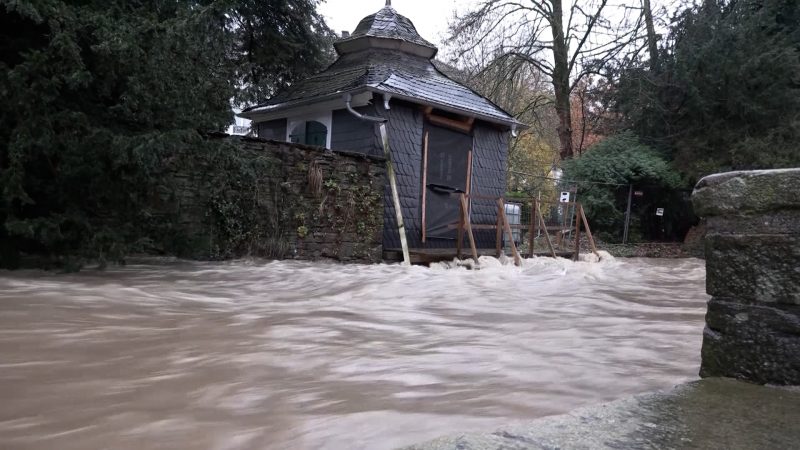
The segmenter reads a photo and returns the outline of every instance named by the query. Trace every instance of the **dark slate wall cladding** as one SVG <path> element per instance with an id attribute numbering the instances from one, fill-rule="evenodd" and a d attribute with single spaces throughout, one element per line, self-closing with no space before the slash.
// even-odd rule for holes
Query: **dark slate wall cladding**
<path id="1" fill-rule="evenodd" d="M 270 121 L 258 123 L 257 133 L 259 138 L 271 140 L 282 141 L 286 141 L 287 123 L 287 119 L 277 119 Z"/>
<path id="2" fill-rule="evenodd" d="M 373 122 L 363 120 L 356 117 L 346 110 L 335 110 L 332 117 L 331 144 L 331 150 L 342 150 L 363 153 L 376 156 L 383 156 L 383 152 L 375 125 Z M 358 113 L 375 116 L 375 106 L 368 106 L 355 108 Z"/>
<path id="3" fill-rule="evenodd" d="M 398 191 L 410 248 L 421 247 L 421 218 L 420 201 L 423 119 L 421 111 L 412 106 L 405 105 L 394 102 L 388 111 L 381 106 L 377 106 L 382 116 L 389 119 L 387 128 L 389 136 L 392 159 L 397 179 Z M 384 204 L 385 209 L 384 222 L 384 249 L 400 248 L 400 242 L 391 193 L 387 180 Z"/>
<path id="4" fill-rule="evenodd" d="M 474 131 L 472 194 L 496 197 L 505 196 L 507 165 L 507 156 L 509 141 L 509 132 L 500 130 L 490 125 L 477 122 Z M 497 209 L 496 204 L 485 200 L 475 200 L 472 205 L 472 224 L 496 224 Z M 475 235 L 478 247 L 490 248 L 495 246 L 496 235 L 494 231 L 476 230 Z"/>
<path id="5" fill-rule="evenodd" d="M 422 162 L 423 114 L 416 108 L 399 104 L 393 104 L 391 110 L 385 111 L 380 105 L 381 114 L 389 118 L 388 128 L 393 161 L 397 177 L 398 189 L 410 248 L 454 248 L 455 240 L 439 239 L 429 239 L 424 245 L 421 241 L 421 180 Z M 496 197 L 504 197 L 506 184 L 506 168 L 509 133 L 487 124 L 477 123 L 474 130 L 473 153 L 472 188 L 474 194 Z M 396 221 L 390 189 L 388 183 L 385 190 L 384 249 L 400 248 L 399 235 L 396 228 Z M 476 224 L 496 224 L 496 204 L 490 200 L 474 200 L 472 206 L 472 222 Z M 494 230 L 475 230 L 476 245 L 482 248 L 494 248 L 496 236 Z"/>

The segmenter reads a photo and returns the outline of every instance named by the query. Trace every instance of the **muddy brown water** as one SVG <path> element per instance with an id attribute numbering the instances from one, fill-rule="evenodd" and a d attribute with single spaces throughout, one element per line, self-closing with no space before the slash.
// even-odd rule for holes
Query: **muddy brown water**
<path id="1" fill-rule="evenodd" d="M 588 263 L 544 258 L 526 261 L 524 267 L 502 266 L 495 259 L 484 259 L 482 271 L 446 267 L 353 266 L 298 262 L 194 263 L 158 260 L 100 272 L 59 275 L 36 272 L 0 272 L 0 448 L 17 449 L 341 449 L 389 449 L 460 431 L 487 431 L 509 422 L 545 416 L 697 378 L 705 302 L 703 262 L 696 260 L 633 259 Z"/>

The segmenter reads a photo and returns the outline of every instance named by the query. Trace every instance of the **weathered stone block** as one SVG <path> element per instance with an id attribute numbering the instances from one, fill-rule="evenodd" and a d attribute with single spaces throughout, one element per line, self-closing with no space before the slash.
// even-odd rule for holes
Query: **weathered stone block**
<path id="1" fill-rule="evenodd" d="M 800 185 L 800 168 L 770 171 L 737 172 L 709 176 L 699 182 L 693 195 L 695 211 L 708 219 L 708 232 L 706 238 L 707 290 L 713 297 L 708 308 L 703 344 L 701 376 L 723 376 L 739 378 L 758 383 L 787 384 L 800 384 L 800 219 L 800 198 L 795 191 Z"/>
<path id="2" fill-rule="evenodd" d="M 703 178 L 696 186 L 692 196 L 695 213 L 700 217 L 723 216 L 732 216 L 786 209 L 800 209 L 800 197 L 797 193 L 797 189 L 800 184 L 800 168 L 790 169 L 755 171 L 731 172 L 713 175 Z"/>
<path id="3" fill-rule="evenodd" d="M 340 245 L 338 252 L 339 257 L 343 259 L 351 259 L 355 252 L 355 245 L 349 242 L 345 242 Z"/>
<path id="4" fill-rule="evenodd" d="M 710 217 L 707 221 L 707 228 L 713 229 L 716 234 L 744 234 L 748 235 L 757 234 L 800 234 L 800 210 L 779 210 L 765 213 L 731 216 L 720 216 Z"/>
<path id="5" fill-rule="evenodd" d="M 744 379 L 764 384 L 789 385 L 800 385 L 800 305 L 779 305 L 745 304 L 725 299 L 713 298 L 709 303 L 706 319 L 707 325 L 703 338 L 701 377 L 720 376 Z"/>
<path id="6" fill-rule="evenodd" d="M 800 235 L 722 235 L 714 233 L 706 236 L 707 292 L 712 296 L 743 299 L 748 302 L 783 303 L 800 304 Z"/>

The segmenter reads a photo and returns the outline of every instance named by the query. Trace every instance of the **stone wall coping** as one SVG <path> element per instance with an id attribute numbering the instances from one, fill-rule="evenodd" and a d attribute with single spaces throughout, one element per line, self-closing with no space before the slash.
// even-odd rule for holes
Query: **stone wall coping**
<path id="1" fill-rule="evenodd" d="M 790 209 L 800 209 L 800 196 L 797 191 L 800 187 L 800 168 L 728 172 L 707 176 L 700 180 L 695 187 L 692 198 L 696 214 L 701 217 L 722 216 L 736 216 Z"/>
<path id="2" fill-rule="evenodd" d="M 352 157 L 381 162 L 385 162 L 384 156 L 371 155 L 360 152 L 348 150 L 333 150 L 320 147 L 296 143 L 266 139 L 252 136 L 245 136 L 229 135 L 225 133 L 219 133 L 209 136 L 215 138 L 237 140 L 245 142 L 252 142 L 272 144 L 281 146 L 288 146 L 299 149 L 324 153 L 334 153 Z"/>

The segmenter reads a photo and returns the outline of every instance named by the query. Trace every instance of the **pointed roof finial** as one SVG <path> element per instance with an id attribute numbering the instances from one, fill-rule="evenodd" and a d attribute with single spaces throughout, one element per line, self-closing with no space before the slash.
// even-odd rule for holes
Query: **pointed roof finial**
<path id="1" fill-rule="evenodd" d="M 386 0 L 386 6 L 392 6 L 392 1 L 390 0 Z"/>

